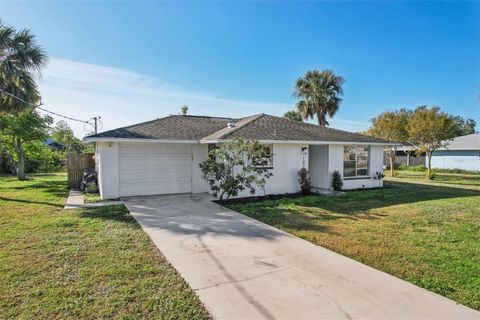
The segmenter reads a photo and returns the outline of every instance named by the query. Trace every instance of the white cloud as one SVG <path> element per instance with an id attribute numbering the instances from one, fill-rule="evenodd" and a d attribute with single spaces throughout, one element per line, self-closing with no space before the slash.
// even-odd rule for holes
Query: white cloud
<path id="1" fill-rule="evenodd" d="M 266 113 L 280 115 L 294 107 L 292 103 L 252 101 L 229 99 L 210 93 L 190 90 L 173 85 L 158 78 L 126 70 L 71 61 L 52 57 L 39 82 L 45 108 L 49 110 L 75 118 L 87 120 L 94 116 L 101 115 L 104 125 L 103 130 L 111 129 L 172 114 L 178 112 L 181 106 L 186 105 L 190 106 L 190 113 L 201 115 L 238 117 L 259 113 Z M 331 122 L 332 126 L 352 131 L 364 130 L 369 124 L 366 123 L 335 118 Z M 69 121 L 77 136 L 82 137 L 86 132 L 83 124 Z M 56 121 L 61 119 L 55 116 Z"/>

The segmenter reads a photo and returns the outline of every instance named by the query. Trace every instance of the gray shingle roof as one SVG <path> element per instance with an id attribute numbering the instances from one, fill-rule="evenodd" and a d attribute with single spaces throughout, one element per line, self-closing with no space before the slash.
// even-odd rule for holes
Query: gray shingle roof
<path id="1" fill-rule="evenodd" d="M 129 138 L 179 140 L 192 140 L 213 141 L 237 138 L 260 140 L 305 141 L 344 142 L 377 143 L 388 143 L 387 141 L 359 134 L 292 120 L 264 114 L 260 114 L 239 119 L 176 115 L 113 130 L 86 137 L 89 141 L 95 138 Z M 226 125 L 232 123 L 231 128 Z"/>
<path id="2" fill-rule="evenodd" d="M 220 139 L 245 138 L 243 139 L 266 140 L 304 141 L 317 141 L 340 142 L 366 142 L 381 143 L 386 141 L 368 136 L 316 125 L 292 120 L 274 116 L 263 114 L 258 116 L 251 121 L 239 128 L 223 135 Z"/>
<path id="3" fill-rule="evenodd" d="M 98 138 L 121 138 L 144 139 L 189 140 L 199 140 L 208 135 L 225 128 L 229 122 L 233 122 L 236 120 L 229 118 L 224 118 L 197 116 L 189 116 L 173 115 L 167 117 L 145 122 L 100 133 L 86 137 L 87 139 Z"/>
<path id="4" fill-rule="evenodd" d="M 447 143 L 446 147 L 443 149 L 450 150 L 480 150 L 480 133 L 475 133 L 477 134 L 473 134 L 457 137 Z"/>

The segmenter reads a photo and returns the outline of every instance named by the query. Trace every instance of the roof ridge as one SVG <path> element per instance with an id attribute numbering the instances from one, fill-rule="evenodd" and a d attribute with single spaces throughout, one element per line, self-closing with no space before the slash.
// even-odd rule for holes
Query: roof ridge
<path id="1" fill-rule="evenodd" d="M 219 139 L 223 138 L 246 126 L 265 115 L 266 114 L 263 113 L 259 114 L 246 117 L 243 118 L 238 121 L 239 122 L 243 120 L 247 120 L 243 123 L 237 126 L 236 124 L 234 127 L 233 127 L 227 132 L 219 137 Z M 250 118 L 252 119 L 247 119 Z"/>
<path id="2" fill-rule="evenodd" d="M 186 114 L 188 115 L 169 115 L 172 116 L 191 117 L 192 118 L 209 118 L 218 119 L 235 120 L 239 120 L 235 118 L 225 117 L 214 116 L 196 115 L 190 115 Z"/>
<path id="3" fill-rule="evenodd" d="M 256 115 L 244 117 L 239 119 L 234 123 L 238 124 L 232 127 L 228 127 L 228 126 L 220 129 L 202 138 L 201 140 L 220 139 L 222 139 L 236 131 L 244 127 L 264 115 L 265 114 L 258 114 Z"/>

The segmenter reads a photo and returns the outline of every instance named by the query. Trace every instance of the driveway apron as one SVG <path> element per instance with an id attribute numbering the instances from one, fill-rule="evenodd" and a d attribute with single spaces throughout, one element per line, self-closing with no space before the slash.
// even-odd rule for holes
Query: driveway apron
<path id="1" fill-rule="evenodd" d="M 480 313 L 404 281 L 291 235 L 214 203 L 208 194 L 186 194 L 127 198 L 122 199 L 131 213 L 163 254 L 196 292 L 205 306 L 215 319 L 480 319 Z"/>

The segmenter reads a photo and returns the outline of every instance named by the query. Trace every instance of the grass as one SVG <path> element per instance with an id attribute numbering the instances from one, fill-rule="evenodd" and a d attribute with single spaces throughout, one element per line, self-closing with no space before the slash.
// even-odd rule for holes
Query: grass
<path id="1" fill-rule="evenodd" d="M 426 181 L 422 173 L 401 172 L 399 178 L 386 180 L 384 189 L 347 192 L 344 196 L 336 197 L 310 196 L 229 206 L 233 209 L 290 233 L 413 283 L 480 311 L 480 179 L 478 175 L 438 174 L 433 182 Z"/>
<path id="2" fill-rule="evenodd" d="M 94 203 L 107 202 L 116 201 L 120 201 L 120 199 L 119 198 L 113 199 L 103 200 L 100 195 L 99 193 L 84 193 L 84 203 Z"/>
<path id="3" fill-rule="evenodd" d="M 206 319 L 210 317 L 192 290 L 155 247 L 124 206 L 111 206 L 92 209 L 62 210 L 67 193 L 65 174 L 35 176 L 27 181 L 20 182 L 13 178 L 0 177 L 0 313 L 2 319 L 17 318 L 87 319 L 108 318 L 132 319 L 137 318 L 187 319 Z"/>

